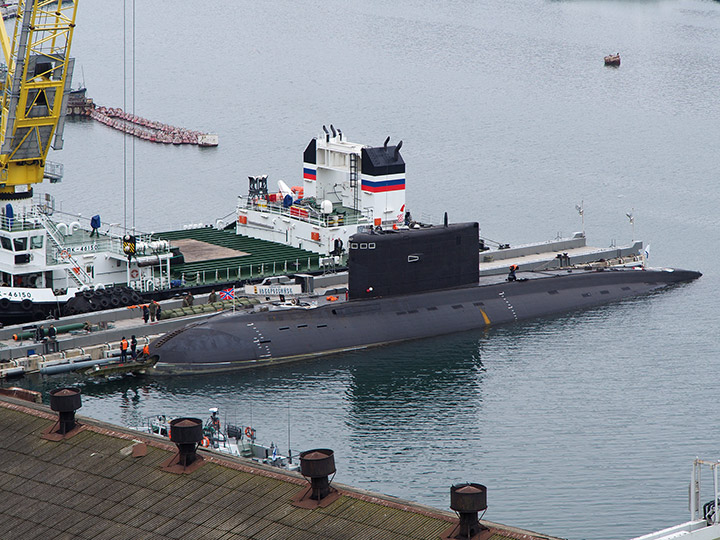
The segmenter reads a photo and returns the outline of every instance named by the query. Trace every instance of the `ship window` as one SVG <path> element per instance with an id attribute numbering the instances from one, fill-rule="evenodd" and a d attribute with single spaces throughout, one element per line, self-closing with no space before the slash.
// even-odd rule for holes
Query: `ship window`
<path id="1" fill-rule="evenodd" d="M 43 246 L 43 236 L 33 236 L 31 237 L 30 238 L 30 248 L 33 249 L 41 249 Z"/>
<path id="2" fill-rule="evenodd" d="M 0 236 L 0 245 L 1 243 L 3 249 L 10 251 L 12 251 L 12 244 L 9 238 L 4 236 Z"/>
<path id="3" fill-rule="evenodd" d="M 434 311 L 438 309 L 437 307 L 434 306 L 426 308 L 428 311 Z"/>
<path id="4" fill-rule="evenodd" d="M 582 293 L 582 296 L 585 297 L 590 297 L 591 295 L 591 293 L 587 292 L 586 293 Z"/>
<path id="5" fill-rule="evenodd" d="M 375 243 L 368 243 L 368 249 L 375 249 L 376 245 Z"/>
<path id="6" fill-rule="evenodd" d="M 622 290 L 626 291 L 631 290 L 631 288 L 627 286 L 625 286 L 621 288 Z"/>
<path id="7" fill-rule="evenodd" d="M 316 328 L 323 328 L 327 327 L 327 324 L 321 324 L 316 326 L 318 327 Z"/>
<path id="8" fill-rule="evenodd" d="M 606 294 L 610 294 L 608 290 L 601 290 L 600 293 L 605 295 Z"/>
<path id="9" fill-rule="evenodd" d="M 460 304 L 458 305 L 453 305 L 452 308 L 455 309 L 462 309 L 464 306 Z"/>
<path id="10" fill-rule="evenodd" d="M 550 290 L 549 289 L 548 294 L 553 295 L 557 294 L 560 292 L 557 290 Z"/>
<path id="11" fill-rule="evenodd" d="M 473 305 L 476 306 L 484 306 L 484 302 L 474 302 Z"/>
<path id="12" fill-rule="evenodd" d="M 287 327 L 280 327 L 279 330 L 281 331 L 285 330 L 289 330 L 289 327 L 285 326 Z"/>
<path id="13" fill-rule="evenodd" d="M 15 251 L 25 251 L 27 248 L 27 237 L 18 237 L 20 238 L 15 238 L 13 239 L 14 247 Z"/>
<path id="14" fill-rule="evenodd" d="M 361 243 L 360 245 L 360 249 L 367 249 L 368 245 L 367 243 Z"/>
<path id="15" fill-rule="evenodd" d="M 301 324 L 303 325 L 298 325 L 297 328 L 305 328 L 309 325 L 305 324 Z"/>
<path id="16" fill-rule="evenodd" d="M 358 249 L 358 243 L 353 243 L 355 242 L 351 243 L 350 244 L 350 248 L 353 249 Z"/>

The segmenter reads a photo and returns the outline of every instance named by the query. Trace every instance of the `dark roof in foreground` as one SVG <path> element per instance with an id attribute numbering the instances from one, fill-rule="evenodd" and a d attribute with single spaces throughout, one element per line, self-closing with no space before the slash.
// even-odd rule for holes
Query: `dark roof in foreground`
<path id="1" fill-rule="evenodd" d="M 176 447 L 165 440 L 78 416 L 84 428 L 72 437 L 56 442 L 41 438 L 42 432 L 56 421 L 57 415 L 46 406 L 0 396 L 0 525 L 2 538 L 31 539 L 35 538 L 117 540 L 196 538 L 226 540 L 385 539 L 392 540 L 437 539 L 458 521 L 455 514 L 336 484 L 341 494 L 340 498 L 325 508 L 304 509 L 293 506 L 290 499 L 308 485 L 299 474 L 288 473 L 239 458 L 201 450 L 205 463 L 190 474 L 175 474 L 163 471 L 160 465 L 176 452 Z M 484 522 L 492 531 L 491 540 L 513 539 L 531 540 L 545 536 Z M 130 451 L 135 441 L 147 443 L 147 454 L 134 458 Z"/>

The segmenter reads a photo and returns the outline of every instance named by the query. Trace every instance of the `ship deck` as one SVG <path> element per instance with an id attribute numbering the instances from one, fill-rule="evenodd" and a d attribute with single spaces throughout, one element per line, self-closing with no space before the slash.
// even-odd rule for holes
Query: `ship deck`
<path id="1" fill-rule="evenodd" d="M 218 230 L 214 228 L 203 228 L 162 232 L 155 236 L 169 241 L 172 246 L 179 248 L 185 259 L 184 263 L 171 266 L 172 279 L 198 280 L 205 283 L 241 280 L 279 274 L 313 271 L 319 268 L 319 254 L 306 250 L 236 234 L 233 229 Z"/>

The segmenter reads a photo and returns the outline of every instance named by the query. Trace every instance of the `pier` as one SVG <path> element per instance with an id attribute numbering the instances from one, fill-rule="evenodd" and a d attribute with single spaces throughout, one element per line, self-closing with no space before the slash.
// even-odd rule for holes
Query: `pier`
<path id="1" fill-rule="evenodd" d="M 203 320 L 221 311 L 233 309 L 233 301 L 207 303 L 207 295 L 196 297 L 194 306 L 182 308 L 182 297 L 160 302 L 163 314 L 162 320 L 146 323 L 142 320 L 142 305 L 133 306 L 66 317 L 59 320 L 50 319 L 27 325 L 14 325 L 0 329 L 0 379 L 16 377 L 34 373 L 54 374 L 72 371 L 84 371 L 95 367 L 117 364 L 120 356 L 120 342 L 123 337 L 129 340 L 132 335 L 136 336 L 138 353 L 152 340 L 168 332 L 179 329 L 189 323 Z M 42 324 L 46 334 L 51 323 L 59 330 L 55 340 L 44 339 L 41 343 L 34 339 L 35 329 Z M 239 298 L 234 301 L 236 310 L 248 309 L 260 302 L 256 299 Z M 128 372 L 133 370 L 106 370 L 108 374 Z"/>

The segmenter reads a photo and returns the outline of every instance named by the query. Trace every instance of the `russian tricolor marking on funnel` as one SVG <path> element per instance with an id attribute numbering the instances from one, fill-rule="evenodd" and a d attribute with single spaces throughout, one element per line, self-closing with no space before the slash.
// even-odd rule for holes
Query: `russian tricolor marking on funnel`
<path id="1" fill-rule="evenodd" d="M 381 192 L 398 191 L 405 190 L 405 178 L 390 180 L 374 181 L 364 178 L 362 180 L 362 190 L 375 193 Z"/>
<path id="2" fill-rule="evenodd" d="M 316 180 L 317 176 L 317 170 L 312 168 L 306 167 L 304 167 L 303 172 L 303 178 L 309 180 Z"/>

